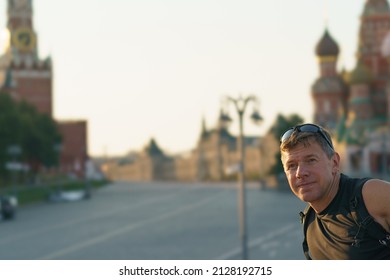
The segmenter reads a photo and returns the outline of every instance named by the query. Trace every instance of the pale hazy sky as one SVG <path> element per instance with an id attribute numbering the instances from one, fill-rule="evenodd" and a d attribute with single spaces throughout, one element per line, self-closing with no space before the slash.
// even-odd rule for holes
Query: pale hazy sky
<path id="1" fill-rule="evenodd" d="M 260 112 L 265 119 L 260 127 L 252 126 L 249 120 L 245 123 L 245 133 L 252 135 L 262 135 L 268 129 L 278 113 L 298 113 L 308 121 L 312 120 L 312 104 L 310 88 L 318 74 L 318 66 L 314 48 L 324 31 L 326 17 L 329 30 L 342 49 L 339 67 L 345 66 L 349 70 L 354 67 L 359 23 L 365 0 L 147 0 L 33 0 L 34 10 L 34 27 L 38 34 L 38 45 L 41 58 L 52 55 L 54 70 L 54 114 L 56 119 L 88 119 L 89 154 L 94 155 L 120 155 L 132 150 L 140 150 L 153 136 L 164 150 L 171 153 L 187 151 L 195 147 L 201 128 L 201 122 L 203 115 L 209 128 L 216 124 L 222 97 L 226 95 L 253 94 L 260 99 Z M 6 27 L 6 0 L 1 0 L 0 5 L 1 29 Z M 232 107 L 231 116 L 235 119 L 230 130 L 235 134 L 238 124 Z"/>

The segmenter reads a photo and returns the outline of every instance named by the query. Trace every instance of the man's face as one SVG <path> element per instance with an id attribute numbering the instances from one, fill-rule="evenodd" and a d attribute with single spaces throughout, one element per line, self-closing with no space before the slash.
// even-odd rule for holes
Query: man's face
<path id="1" fill-rule="evenodd" d="M 336 153 L 329 159 L 318 143 L 312 140 L 309 140 L 310 145 L 305 146 L 300 144 L 288 151 L 282 152 L 282 161 L 287 178 L 291 189 L 296 196 L 303 201 L 311 203 L 317 203 L 325 202 L 327 196 L 330 192 L 333 185 L 334 186 L 335 179 L 339 169 L 339 155 Z"/>

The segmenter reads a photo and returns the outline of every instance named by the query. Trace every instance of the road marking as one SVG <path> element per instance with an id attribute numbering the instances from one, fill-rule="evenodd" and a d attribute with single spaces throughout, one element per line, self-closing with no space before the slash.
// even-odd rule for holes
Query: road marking
<path id="1" fill-rule="evenodd" d="M 40 259 L 55 259 L 66 255 L 83 249 L 106 241 L 115 237 L 132 231 L 146 225 L 151 224 L 165 220 L 170 218 L 176 215 L 181 214 L 186 211 L 192 210 L 195 208 L 200 207 L 216 199 L 226 193 L 226 191 L 221 191 L 221 192 L 180 208 L 178 208 L 173 211 L 162 214 L 149 219 L 145 220 L 108 232 L 78 243 L 48 254 L 41 257 Z"/>
<path id="2" fill-rule="evenodd" d="M 296 223 L 291 223 L 289 224 L 276 230 L 274 230 L 270 232 L 266 235 L 265 236 L 261 236 L 255 239 L 248 242 L 248 249 L 253 248 L 264 245 L 266 241 L 267 242 L 274 239 L 276 237 L 287 233 L 294 229 L 296 229 L 297 225 Z M 222 260 L 226 260 L 240 255 L 241 253 L 241 247 L 237 247 L 228 252 L 223 254 L 217 258 L 215 259 Z"/>

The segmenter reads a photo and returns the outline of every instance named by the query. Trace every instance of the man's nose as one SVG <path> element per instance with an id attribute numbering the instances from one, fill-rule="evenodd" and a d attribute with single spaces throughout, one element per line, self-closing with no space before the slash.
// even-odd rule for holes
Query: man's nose
<path id="1" fill-rule="evenodd" d="M 298 178 L 302 178 L 308 176 L 309 172 L 308 173 L 308 168 L 303 165 L 304 164 L 299 164 L 297 169 L 296 176 Z"/>

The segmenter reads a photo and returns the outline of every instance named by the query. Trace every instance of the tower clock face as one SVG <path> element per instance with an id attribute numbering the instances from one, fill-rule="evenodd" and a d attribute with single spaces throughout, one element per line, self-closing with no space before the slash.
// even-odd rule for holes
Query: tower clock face
<path id="1" fill-rule="evenodd" d="M 25 52 L 29 51 L 35 48 L 36 42 L 36 38 L 34 32 L 29 28 L 19 28 L 13 32 L 12 39 L 12 45 L 16 47 L 19 50 Z"/>

